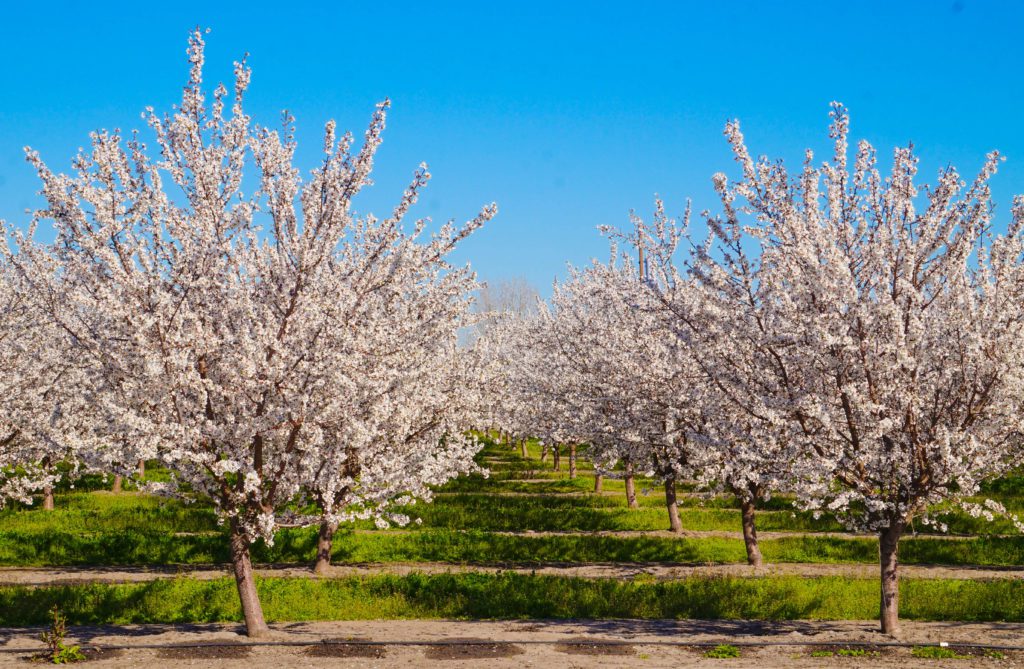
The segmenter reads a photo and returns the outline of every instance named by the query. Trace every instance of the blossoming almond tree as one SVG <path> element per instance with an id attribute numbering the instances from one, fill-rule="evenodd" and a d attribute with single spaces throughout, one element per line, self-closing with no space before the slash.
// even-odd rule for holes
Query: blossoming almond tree
<path id="1" fill-rule="evenodd" d="M 662 324 L 657 315 L 653 294 L 629 260 L 618 258 L 613 246 L 612 261 L 607 264 L 596 263 L 573 274 L 567 283 L 556 288 L 552 301 L 552 346 L 562 378 L 574 380 L 574 393 L 579 396 L 586 421 L 576 428 L 594 445 L 598 461 L 618 459 L 626 462 L 627 476 L 635 470 L 654 476 L 663 482 L 671 531 L 682 532 L 676 499 L 676 482 L 692 473 L 694 461 L 687 429 L 694 409 L 693 394 L 698 394 L 702 378 L 688 351 Z M 627 497 L 631 507 L 636 505 L 635 496 L 627 482 Z"/>
<path id="2" fill-rule="evenodd" d="M 60 353 L 47 351 L 48 341 L 33 315 L 32 310 L 15 288 L 15 279 L 6 261 L 0 268 L 0 509 L 10 500 L 29 504 L 33 502 L 33 493 L 50 488 L 60 478 L 49 464 L 52 454 L 48 440 L 36 430 L 45 409 L 43 405 L 46 391 L 59 376 L 61 371 L 41 368 L 47 361 L 52 362 Z M 11 255 L 5 244 L 0 241 L 5 259 Z M 52 507 L 52 496 L 46 495 L 46 507 Z M 48 381 L 51 372 L 56 378 Z"/>
<path id="3" fill-rule="evenodd" d="M 709 235 L 702 244 L 690 247 L 691 255 L 685 265 L 679 266 L 682 243 L 690 242 L 690 211 L 688 207 L 681 221 L 668 217 L 659 198 L 650 223 L 633 216 L 637 232 L 629 239 L 642 248 L 646 259 L 647 282 L 660 303 L 655 306 L 665 327 L 689 353 L 690 364 L 700 369 L 701 381 L 693 381 L 686 431 L 697 478 L 703 486 L 727 491 L 737 497 L 741 508 L 741 526 L 749 565 L 757 567 L 763 563 L 756 532 L 756 506 L 778 492 L 791 490 L 795 451 L 788 422 L 774 403 L 778 390 L 770 385 L 775 382 L 778 362 L 773 321 L 764 317 L 773 286 L 758 280 L 759 259 L 747 249 L 738 218 L 708 220 Z"/>
<path id="4" fill-rule="evenodd" d="M 92 421 L 97 416 L 91 405 L 94 392 L 82 361 L 70 354 L 68 336 L 48 322 L 27 297 L 24 284 L 14 267 L 15 255 L 9 243 L 11 229 L 0 221 L 0 374 L 0 509 L 10 500 L 33 504 L 33 494 L 43 492 L 43 509 L 53 510 L 53 487 L 60 481 L 75 477 L 83 467 L 101 469 L 106 451 Z"/>
<path id="5" fill-rule="evenodd" d="M 874 151 L 865 141 L 859 144 L 852 171 L 846 165 L 848 113 L 838 104 L 833 109 L 834 160 L 817 171 L 807 168 L 794 195 L 784 197 L 781 182 L 761 165 L 737 187 L 753 212 L 777 238 L 765 259 L 765 280 L 785 287 L 791 315 L 792 365 L 805 381 L 806 398 L 793 404 L 805 453 L 813 453 L 832 470 L 820 487 L 806 490 L 809 506 L 834 510 L 853 527 L 879 532 L 881 568 L 881 627 L 888 634 L 898 633 L 897 550 L 904 526 L 934 503 L 978 494 L 980 481 L 1001 474 L 1016 462 L 1021 434 L 1022 314 L 1024 299 L 1022 208 L 1019 201 L 1007 236 L 990 236 L 992 206 L 987 182 L 997 167 L 998 155 L 990 154 L 977 178 L 967 184 L 952 167 L 941 170 L 935 188 L 926 188 L 921 202 L 914 181 L 918 163 L 909 148 L 894 151 L 892 173 L 884 179 L 876 165 Z M 742 141 L 735 127 L 732 140 L 742 158 Z M 823 180 L 824 198 L 817 198 L 816 179 Z M 782 216 L 776 212 L 788 202 L 792 207 Z"/>
<path id="6" fill-rule="evenodd" d="M 373 305 L 360 325 L 362 346 L 351 359 L 345 378 L 358 410 L 348 410 L 337 416 L 337 423 L 322 426 L 326 441 L 339 446 L 321 449 L 309 462 L 308 488 L 322 512 L 315 569 L 319 574 L 328 571 L 334 535 L 340 522 L 372 517 L 382 529 L 392 523 L 407 524 L 410 517 L 390 511 L 394 505 L 431 500 L 431 485 L 439 485 L 460 474 L 479 471 L 473 459 L 480 445 L 468 432 L 481 417 L 482 375 L 476 349 L 457 346 L 459 327 L 466 321 L 469 293 L 473 288 L 471 276 L 464 272 L 451 272 L 439 278 L 435 263 L 409 262 L 403 270 L 422 274 L 396 283 L 401 286 L 418 286 L 418 290 L 379 290 L 368 303 Z M 425 251 L 428 247 L 418 245 L 411 250 Z"/>
<path id="7" fill-rule="evenodd" d="M 220 516 L 229 523 L 232 561 L 248 634 L 259 637 L 267 632 L 250 564 L 250 544 L 259 537 L 272 542 L 282 508 L 303 494 L 309 472 L 347 446 L 335 429 L 363 410 L 352 361 L 383 342 L 364 338 L 363 319 L 389 319 L 371 306 L 381 293 L 412 293 L 435 281 L 467 286 L 465 274 L 446 280 L 444 259 L 458 242 L 494 215 L 493 204 L 461 228 L 450 223 L 428 236 L 425 220 L 406 231 L 403 220 L 430 176 L 421 168 L 391 215 L 381 219 L 352 212 L 353 199 L 367 183 L 385 122 L 386 102 L 378 107 L 359 149 L 349 135 L 337 139 L 333 122 L 327 125 L 324 163 L 305 181 L 294 164 L 295 142 L 288 116 L 281 131 L 259 127 L 246 115 L 242 103 L 251 73 L 244 63 L 236 63 L 233 97 L 220 85 L 209 100 L 202 86 L 203 40 L 198 30 L 189 41 L 190 75 L 180 107 L 168 116 L 145 115 L 156 137 L 160 157 L 154 161 L 138 137 L 105 132 L 93 134 L 91 149 L 77 157 L 71 177 L 51 172 L 33 152 L 47 204 L 35 218 L 54 222 L 56 241 L 48 247 L 26 243 L 19 266 L 39 306 L 73 338 L 80 355 L 96 361 L 95 372 L 106 391 L 96 399 L 107 419 L 107 433 L 124 443 L 146 442 L 177 481 L 212 499 Z M 325 469 L 325 479 L 338 476 L 340 490 L 349 475 L 342 467 Z M 257 173 L 242 177 L 249 163 Z"/>
<path id="8" fill-rule="evenodd" d="M 781 163 L 752 159 L 736 122 L 725 129 L 743 176 L 731 185 L 723 174 L 714 176 L 725 214 L 707 219 L 715 239 L 726 241 L 720 253 L 711 252 L 711 243 L 697 248 L 690 270 L 714 295 L 708 317 L 726 326 L 719 334 L 739 365 L 715 355 L 708 374 L 733 402 L 780 443 L 791 442 L 802 457 L 793 461 L 790 482 L 804 507 L 831 511 L 852 528 L 878 532 L 880 544 L 882 632 L 898 634 L 897 549 L 904 526 L 936 503 L 977 494 L 981 480 L 1003 473 L 1019 460 L 1021 435 L 1022 313 L 1024 306 L 1024 202 L 1017 199 L 1006 235 L 992 235 L 989 181 L 999 157 L 991 153 L 977 178 L 966 184 L 952 167 L 941 170 L 937 185 L 920 193 L 914 182 L 918 164 L 910 149 L 896 149 L 890 174 L 883 177 L 870 144 L 859 143 L 852 168 L 848 165 L 848 114 L 840 104 L 833 105 L 834 160 L 814 169 L 810 151 L 801 175 L 792 180 Z"/>

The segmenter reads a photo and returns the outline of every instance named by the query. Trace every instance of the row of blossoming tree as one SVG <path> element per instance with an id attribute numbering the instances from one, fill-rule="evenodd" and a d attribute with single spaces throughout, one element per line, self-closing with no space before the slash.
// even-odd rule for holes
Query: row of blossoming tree
<path id="1" fill-rule="evenodd" d="M 71 176 L 52 172 L 35 153 L 28 153 L 42 181 L 46 206 L 37 212 L 31 232 L 7 226 L 0 264 L 0 494 L 25 501 L 33 491 L 53 485 L 59 473 L 52 465 L 70 459 L 90 469 L 131 472 L 122 464 L 155 458 L 173 477 L 162 493 L 208 497 L 229 529 L 232 561 L 246 626 L 252 637 L 267 633 L 249 557 L 254 540 L 273 541 L 275 530 L 285 524 L 320 526 L 317 569 L 327 567 L 334 530 L 342 520 L 373 518 L 381 525 L 408 520 L 389 509 L 430 495 L 430 486 L 472 469 L 478 443 L 467 435 L 479 403 L 481 366 L 456 341 L 468 321 L 474 275 L 445 261 L 455 246 L 496 214 L 492 204 L 463 227 L 449 223 L 430 233 L 428 221 L 406 222 L 406 215 L 430 177 L 424 166 L 386 219 L 353 212 L 353 199 L 367 183 L 385 123 L 386 102 L 378 106 L 361 145 L 327 125 L 322 163 L 305 180 L 294 165 L 295 143 L 290 117 L 278 131 L 254 124 L 242 106 L 251 73 L 244 62 L 236 63 L 234 91 L 218 86 L 209 98 L 202 84 L 204 42 L 198 30 L 189 41 L 191 73 L 180 105 L 170 115 L 144 114 L 158 147 L 156 158 L 136 135 L 100 132 L 75 160 Z M 40 222 L 54 226 L 55 241 L 43 244 L 32 233 Z"/>
<path id="2" fill-rule="evenodd" d="M 754 520 L 757 503 L 779 492 L 793 495 L 798 508 L 831 513 L 852 529 L 877 533 L 880 543 L 882 631 L 898 632 L 897 547 L 904 528 L 916 517 L 935 523 L 928 510 L 939 501 L 959 503 L 975 516 L 1006 512 L 997 503 L 971 504 L 983 480 L 1002 474 L 1022 461 L 1024 366 L 1024 198 L 1015 200 L 1008 232 L 994 235 L 988 182 L 1000 161 L 990 153 L 979 175 L 968 184 L 953 168 L 943 168 L 934 187 L 915 186 L 917 160 L 909 148 L 895 150 L 891 172 L 883 175 L 871 145 L 861 141 L 849 165 L 847 110 L 835 103 L 832 110 L 833 159 L 816 168 L 809 150 L 802 171 L 790 176 L 781 161 L 751 158 L 737 123 L 728 124 L 725 132 L 741 171 L 737 179 L 714 175 L 721 211 L 703 214 L 707 235 L 692 233 L 689 209 L 681 221 L 668 218 L 660 201 L 650 223 L 636 218 L 630 235 L 607 229 L 612 242 L 611 260 L 573 271 L 537 319 L 510 319 L 493 337 L 507 369 L 507 398 L 498 422 L 547 440 L 587 442 L 600 470 L 619 465 L 631 507 L 636 503 L 632 477 L 639 471 L 664 481 L 671 530 L 682 531 L 676 506 L 675 482 L 688 478 L 739 497 L 749 563 L 761 565 Z"/>
<path id="3" fill-rule="evenodd" d="M 68 175 L 54 173 L 31 151 L 46 201 L 27 232 L 5 224 L 0 245 L 0 499 L 26 500 L 57 483 L 60 464 L 130 474 L 136 461 L 158 460 L 173 476 L 159 492 L 209 498 L 230 530 L 232 563 L 249 635 L 266 634 L 248 552 L 283 525 L 319 526 L 316 570 L 328 568 L 334 531 L 342 521 L 407 522 L 393 507 L 430 496 L 431 487 L 473 469 L 477 445 L 467 428 L 490 422 L 518 441 L 533 435 L 553 446 L 587 444 L 600 474 L 621 465 L 630 506 L 636 506 L 635 476 L 650 475 L 663 482 L 671 529 L 681 531 L 675 485 L 686 478 L 739 497 L 749 562 L 760 565 L 754 510 L 772 494 L 787 493 L 800 508 L 832 513 L 854 528 L 879 534 L 882 630 L 898 631 L 897 546 L 904 527 L 939 502 L 958 501 L 974 514 L 1005 513 L 997 504 L 971 505 L 981 483 L 1020 463 L 1024 319 L 1024 200 L 1016 200 L 1008 232 L 993 234 L 988 183 L 998 164 L 994 153 L 972 183 L 948 167 L 922 196 L 914 184 L 918 163 L 909 149 L 896 150 L 891 171 L 883 176 L 870 145 L 860 143 L 850 168 L 846 109 L 833 108 L 834 159 L 816 168 L 810 152 L 801 173 L 791 177 L 780 162 L 751 159 L 736 123 L 725 130 L 742 172 L 737 180 L 714 176 L 722 211 L 703 215 L 708 233 L 699 239 L 657 205 L 655 216 L 627 236 L 610 229 L 611 260 L 574 271 L 535 317 L 489 319 L 473 346 L 458 346 L 459 332 L 469 324 L 474 276 L 445 260 L 458 243 L 496 214 L 492 204 L 462 227 L 405 221 L 430 175 L 422 167 L 387 218 L 357 214 L 352 201 L 368 183 L 388 104 L 380 104 L 360 146 L 327 124 L 322 165 L 301 178 L 290 117 L 278 131 L 255 124 L 242 109 L 250 74 L 245 62 L 236 64 L 234 90 L 203 91 L 203 35 L 190 39 L 191 72 L 180 106 L 168 115 L 144 114 L 159 149 L 154 157 L 137 135 L 97 132 Z M 56 239 L 43 244 L 34 230 L 52 224 Z"/>

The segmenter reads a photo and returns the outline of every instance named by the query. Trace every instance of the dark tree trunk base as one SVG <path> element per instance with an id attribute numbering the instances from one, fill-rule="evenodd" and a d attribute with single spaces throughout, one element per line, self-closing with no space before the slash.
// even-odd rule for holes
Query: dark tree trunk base
<path id="1" fill-rule="evenodd" d="M 628 508 L 633 509 L 640 508 L 637 500 L 634 475 L 628 474 L 625 478 L 626 495 Z"/>
<path id="2" fill-rule="evenodd" d="M 890 527 L 880 532 L 879 543 L 881 587 L 880 612 L 880 625 L 882 633 L 895 637 L 899 637 L 900 631 L 898 611 L 899 607 L 898 574 L 897 570 L 898 560 L 898 547 L 903 528 L 903 523 L 892 523 Z"/>
<path id="3" fill-rule="evenodd" d="M 748 564 L 755 567 L 761 567 L 763 563 L 762 555 L 759 549 L 756 530 L 756 504 L 754 500 L 748 500 L 744 498 L 741 501 L 742 525 L 743 535 L 747 554 Z"/>
<path id="4" fill-rule="evenodd" d="M 329 571 L 331 565 L 333 542 L 333 537 L 339 524 L 326 521 L 321 522 L 319 529 L 316 558 L 315 557 L 314 570 L 315 574 L 324 575 Z"/>
<path id="5" fill-rule="evenodd" d="M 670 521 L 670 531 L 677 533 L 682 533 L 683 529 L 678 508 L 675 484 L 673 480 L 666 480 L 664 484 L 666 499 L 666 505 Z"/>
<path id="6" fill-rule="evenodd" d="M 270 631 L 265 621 L 255 584 L 254 576 L 251 562 L 249 541 L 242 535 L 237 525 L 237 521 L 233 519 L 231 523 L 231 543 L 232 565 L 243 614 L 247 635 L 251 638 L 256 638 L 268 636 Z"/>

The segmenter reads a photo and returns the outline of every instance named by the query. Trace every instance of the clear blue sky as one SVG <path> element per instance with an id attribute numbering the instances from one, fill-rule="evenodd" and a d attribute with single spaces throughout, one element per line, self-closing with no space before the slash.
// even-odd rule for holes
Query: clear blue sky
<path id="1" fill-rule="evenodd" d="M 250 2 L 10 3 L 0 26 L 0 219 L 25 222 L 24 209 L 37 203 L 35 174 L 24 161 L 21 146 L 32 145 L 55 168 L 64 169 L 93 128 L 141 128 L 140 111 L 148 104 L 165 111 L 178 97 L 187 72 L 184 53 L 189 28 L 207 26 L 207 81 L 230 80 L 232 61 L 249 51 L 253 75 L 248 111 L 270 125 L 286 106 L 297 117 L 306 168 L 317 159 L 322 125 L 330 118 L 361 135 L 375 102 L 388 95 L 394 103 L 372 193 L 359 202 L 360 209 L 387 212 L 417 163 L 426 160 L 435 177 L 416 213 L 440 219 L 469 217 L 483 202 L 498 201 L 502 213 L 458 253 L 486 278 L 523 275 L 547 294 L 552 278 L 564 275 L 565 262 L 584 263 L 607 252 L 594 227 L 600 224 L 626 225 L 629 208 L 648 213 L 655 192 L 666 198 L 671 212 L 680 212 L 690 196 L 698 209 L 714 205 L 708 178 L 717 170 L 734 170 L 721 130 L 726 119 L 739 117 L 753 151 L 797 161 L 806 145 L 825 157 L 828 102 L 838 98 L 851 108 L 853 137 L 871 140 L 882 153 L 911 140 L 919 147 L 925 177 L 949 162 L 973 174 L 989 149 L 998 148 L 1008 157 L 993 185 L 1004 224 L 1011 196 L 1024 191 L 1024 2 L 987 0 L 888 1 L 566 2 Z"/>

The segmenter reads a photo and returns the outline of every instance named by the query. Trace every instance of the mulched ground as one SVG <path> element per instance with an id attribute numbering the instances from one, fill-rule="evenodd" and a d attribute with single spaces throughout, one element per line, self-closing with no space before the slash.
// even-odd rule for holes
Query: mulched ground
<path id="1" fill-rule="evenodd" d="M 252 649 L 243 645 L 198 645 L 194 647 L 166 648 L 158 650 L 158 657 L 166 659 L 242 659 L 247 658 L 251 655 Z"/>
<path id="2" fill-rule="evenodd" d="M 362 658 L 383 659 L 387 654 L 387 648 L 380 645 L 325 641 L 324 643 L 314 646 L 307 647 L 304 651 L 305 655 L 312 657 L 353 658 Z"/>
<path id="3" fill-rule="evenodd" d="M 525 653 L 519 646 L 511 643 L 494 643 L 486 639 L 470 638 L 457 638 L 448 640 L 445 644 L 431 645 L 426 647 L 424 655 L 427 659 L 436 660 L 482 660 L 511 657 Z"/>
<path id="4" fill-rule="evenodd" d="M 560 652 L 576 655 L 601 656 L 624 656 L 636 654 L 636 649 L 631 645 L 625 644 L 597 642 L 583 638 L 567 640 L 554 646 Z"/>

